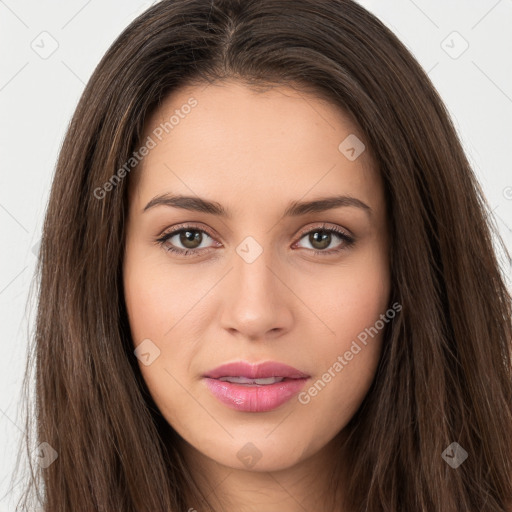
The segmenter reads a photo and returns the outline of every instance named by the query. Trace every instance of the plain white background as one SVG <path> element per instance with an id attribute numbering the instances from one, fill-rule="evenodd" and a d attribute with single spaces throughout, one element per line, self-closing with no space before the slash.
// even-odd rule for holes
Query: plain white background
<path id="1" fill-rule="evenodd" d="M 0 219 L 1 241 L 0 294 L 1 331 L 0 382 L 0 511 L 13 511 L 19 487 L 10 488 L 10 479 L 24 425 L 18 402 L 27 349 L 27 332 L 34 315 L 28 316 L 27 297 L 35 267 L 37 247 L 56 160 L 70 118 L 86 83 L 100 59 L 114 40 L 128 24 L 154 2 L 135 0 L 70 0 L 66 2 L 26 0 L 0 0 L 0 171 Z M 402 40 L 428 73 L 448 108 L 491 207 L 498 227 L 508 249 L 512 251 L 512 33 L 512 0 L 360 0 L 361 4 L 379 17 Z M 502 257 L 502 262 L 510 284 L 511 264 Z"/>

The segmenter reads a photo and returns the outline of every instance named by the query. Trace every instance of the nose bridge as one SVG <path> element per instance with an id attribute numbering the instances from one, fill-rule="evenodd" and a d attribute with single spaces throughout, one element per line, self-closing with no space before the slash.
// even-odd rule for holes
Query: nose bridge
<path id="1" fill-rule="evenodd" d="M 274 251 L 270 244 L 269 237 L 265 242 L 256 240 L 256 237 L 248 236 L 235 248 L 234 267 L 235 277 L 239 284 L 241 291 L 244 290 L 255 294 L 262 293 L 266 293 L 275 285 L 274 280 L 274 275 L 268 267 L 272 268 L 272 263 L 276 261 Z"/>
<path id="2" fill-rule="evenodd" d="M 270 237 L 266 237 L 267 243 L 263 244 L 252 237 L 246 237 L 235 249 L 233 256 L 233 268 L 229 275 L 228 284 L 224 298 L 222 320 L 225 328 L 234 329 L 251 338 L 263 338 L 267 332 L 287 325 L 291 317 L 290 312 L 286 313 L 286 301 L 282 293 L 286 288 L 276 276 L 275 262 L 277 261 L 274 250 L 268 246 Z"/>

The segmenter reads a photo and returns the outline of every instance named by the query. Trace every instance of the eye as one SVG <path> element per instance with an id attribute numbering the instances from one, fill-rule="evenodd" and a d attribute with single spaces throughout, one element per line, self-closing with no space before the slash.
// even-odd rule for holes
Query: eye
<path id="1" fill-rule="evenodd" d="M 194 253 L 203 252 L 202 249 L 206 249 L 208 247 L 200 247 L 206 238 L 212 238 L 210 234 L 206 231 L 193 226 L 178 226 L 178 228 L 164 234 L 155 241 L 165 249 L 165 250 L 185 256 Z M 184 249 L 175 246 L 180 243 L 184 248 Z"/>
<path id="2" fill-rule="evenodd" d="M 323 255 L 330 255 L 338 253 L 351 247 L 355 242 L 354 238 L 340 228 L 336 227 L 327 228 L 325 224 L 321 226 L 306 232 L 301 235 L 301 239 L 306 238 L 307 235 L 307 240 L 312 246 L 314 254 Z M 329 251 L 323 250 L 330 246 L 333 240 L 333 234 L 335 239 L 337 238 L 343 241 L 342 242 L 339 247 Z"/>

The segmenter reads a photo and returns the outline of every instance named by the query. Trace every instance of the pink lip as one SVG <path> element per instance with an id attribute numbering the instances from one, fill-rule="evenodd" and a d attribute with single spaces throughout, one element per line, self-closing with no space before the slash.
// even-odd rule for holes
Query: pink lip
<path id="1" fill-rule="evenodd" d="M 267 362 L 255 365 L 241 361 L 220 366 L 203 376 L 207 387 L 217 399 L 232 409 L 248 412 L 263 412 L 275 409 L 290 399 L 301 390 L 310 376 L 290 366 L 275 362 Z M 266 385 L 245 385 L 216 380 L 226 376 L 243 377 L 252 379 L 274 377 L 282 377 L 286 380 L 277 383 Z"/>

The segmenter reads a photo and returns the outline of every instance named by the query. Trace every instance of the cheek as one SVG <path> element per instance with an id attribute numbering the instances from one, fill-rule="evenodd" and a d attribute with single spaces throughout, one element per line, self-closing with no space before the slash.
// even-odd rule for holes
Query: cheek
<path id="1" fill-rule="evenodd" d="M 383 256 L 383 252 L 379 250 L 373 250 L 360 251 L 350 262 L 328 270 L 329 276 L 324 278 L 320 276 L 318 280 L 322 285 L 308 290 L 308 301 L 314 305 L 324 323 L 330 331 L 330 335 L 324 337 L 325 341 L 324 347 L 329 354 L 333 351 L 348 350 L 352 341 L 378 320 L 381 314 L 385 314 L 388 307 L 390 291 L 390 279 L 387 259 Z"/>
<path id="2" fill-rule="evenodd" d="M 131 275 L 129 279 L 125 279 L 125 296 L 134 342 L 138 341 L 141 336 L 161 338 L 163 333 L 169 330 L 176 321 L 176 315 L 172 311 L 172 305 L 176 298 L 177 292 L 174 286 L 167 282 L 159 275 L 157 269 L 146 267 L 137 271 L 136 275 Z"/>
<path id="3" fill-rule="evenodd" d="M 310 355 L 316 359 L 318 372 L 310 387 L 305 389 L 302 402 L 321 409 L 328 409 L 341 423 L 351 418 L 364 398 L 375 375 L 382 348 L 382 340 L 385 330 L 395 315 L 389 304 L 390 283 L 387 262 L 380 251 L 361 253 L 353 265 L 340 266 L 332 280 L 323 280 L 321 289 L 316 288 L 316 293 L 309 292 L 309 296 L 323 322 L 331 331 L 329 335 L 319 337 L 314 350 Z"/>
<path id="4" fill-rule="evenodd" d="M 198 283 L 191 271 L 183 268 L 171 271 L 171 266 L 159 255 L 156 259 L 154 253 L 149 255 L 138 247 L 128 250 L 124 268 L 124 286 L 125 298 L 134 344 L 140 343 L 141 339 L 154 337 L 159 340 L 167 339 L 172 336 L 174 325 L 180 327 L 181 319 L 193 315 L 193 307 L 204 293 L 204 284 Z"/>
<path id="5" fill-rule="evenodd" d="M 184 267 L 178 270 L 172 267 L 162 258 L 155 258 L 155 253 L 148 255 L 142 247 L 134 246 L 127 250 L 123 272 L 125 299 L 134 349 L 146 340 L 152 341 L 147 345 L 159 355 L 147 367 L 139 358 L 139 368 L 153 396 L 161 391 L 168 401 L 170 395 L 179 398 L 182 394 L 179 384 L 187 379 L 190 366 L 200 346 L 201 335 L 195 333 L 197 316 L 201 310 L 200 298 L 205 294 L 205 285 L 194 279 L 194 272 Z"/>
<path id="6" fill-rule="evenodd" d="M 145 346 L 151 354 L 151 362 L 146 366 L 139 357 L 138 363 L 141 374 L 153 399 L 162 413 L 169 421 L 176 418 L 176 411 L 185 410 L 190 406 L 190 395 L 184 391 L 190 361 L 193 360 L 196 347 L 190 343 L 176 343 L 172 341 L 183 335 L 183 328 L 186 328 L 187 315 L 196 301 L 193 286 L 188 288 L 178 272 L 169 275 L 168 268 L 147 258 L 135 247 L 132 252 L 127 251 L 124 269 L 124 288 L 126 305 L 134 348 Z"/>

